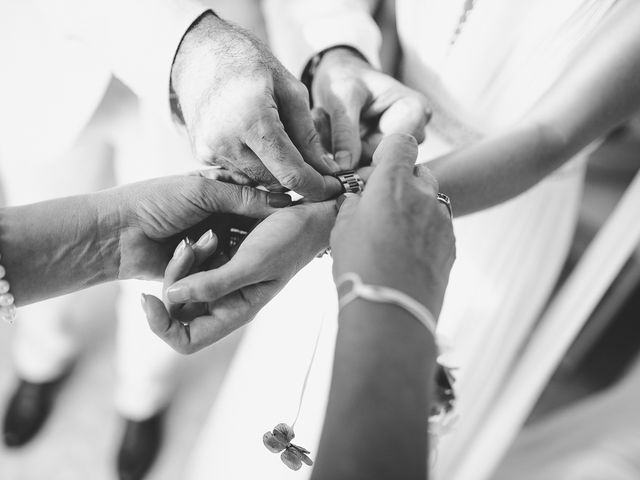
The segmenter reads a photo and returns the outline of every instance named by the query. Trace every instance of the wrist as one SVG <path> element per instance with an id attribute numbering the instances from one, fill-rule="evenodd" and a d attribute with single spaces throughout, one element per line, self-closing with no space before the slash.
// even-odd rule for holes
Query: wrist
<path id="1" fill-rule="evenodd" d="M 411 297 L 424 306 L 437 318 L 441 309 L 447 279 L 438 278 L 435 272 L 413 265 L 403 267 L 398 264 L 387 264 L 379 255 L 371 256 L 365 258 L 378 258 L 378 261 L 366 262 L 350 262 L 334 254 L 333 278 L 336 282 L 347 273 L 354 273 L 358 275 L 364 284 L 391 288 L 399 291 Z"/>
<path id="2" fill-rule="evenodd" d="M 122 280 L 134 277 L 121 273 L 122 244 L 121 237 L 122 233 L 127 227 L 127 219 L 131 215 L 126 195 L 116 193 L 118 189 L 109 189 L 90 195 L 88 200 L 95 219 L 97 244 L 104 271 L 110 279 Z"/>
<path id="3" fill-rule="evenodd" d="M 344 63 L 362 63 L 363 65 L 370 66 L 364 55 L 355 48 L 347 45 L 336 45 L 321 51 L 309 60 L 303 70 L 301 77 L 301 82 L 306 86 L 309 93 L 311 106 L 313 107 L 313 89 L 316 82 L 314 80 L 320 76 L 320 70 L 330 69 L 332 65 L 337 62 Z"/>
<path id="4" fill-rule="evenodd" d="M 170 79 L 170 87 L 175 99 L 176 107 L 180 110 L 188 92 L 187 88 L 194 88 L 190 85 L 193 81 L 189 74 L 192 67 L 199 71 L 204 65 L 211 65 L 210 59 L 215 50 L 214 46 L 219 38 L 219 31 L 230 26 L 226 22 L 216 15 L 213 11 L 209 10 L 196 19 L 186 32 L 178 48 L 172 64 Z M 205 76 L 201 76 L 203 81 L 211 80 Z M 183 112 L 177 112 L 181 116 Z M 203 62 L 203 58 L 208 60 Z"/>

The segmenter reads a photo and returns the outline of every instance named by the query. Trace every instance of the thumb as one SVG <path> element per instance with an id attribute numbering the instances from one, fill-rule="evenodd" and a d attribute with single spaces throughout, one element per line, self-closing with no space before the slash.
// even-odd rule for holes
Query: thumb
<path id="1" fill-rule="evenodd" d="M 341 168 L 346 170 L 353 169 L 357 166 L 360 160 L 361 153 L 360 120 L 361 111 L 365 100 L 364 96 L 356 93 L 350 92 L 341 98 L 337 96 L 333 96 L 329 103 L 328 112 L 330 117 L 332 145 L 335 159 Z"/>
<path id="2" fill-rule="evenodd" d="M 377 184 L 389 185 L 391 179 L 398 178 L 405 180 L 413 175 L 413 171 L 418 154 L 418 145 L 416 139 L 410 135 L 404 134 L 393 134 L 383 138 L 373 156 L 373 164 L 375 167 L 369 179 L 367 186 L 367 190 L 375 189 Z"/>
<path id="3" fill-rule="evenodd" d="M 201 207 L 213 213 L 232 213 L 253 218 L 263 218 L 269 215 L 279 208 L 291 205 L 291 197 L 283 193 L 268 192 L 247 186 L 242 186 L 204 179 L 206 188 L 196 196 L 196 200 L 201 202 Z"/>
<path id="4" fill-rule="evenodd" d="M 342 228 L 349 224 L 355 213 L 362 197 L 358 194 L 351 193 L 347 193 L 340 196 L 337 201 L 339 206 L 339 211 L 336 219 L 335 228 Z"/>

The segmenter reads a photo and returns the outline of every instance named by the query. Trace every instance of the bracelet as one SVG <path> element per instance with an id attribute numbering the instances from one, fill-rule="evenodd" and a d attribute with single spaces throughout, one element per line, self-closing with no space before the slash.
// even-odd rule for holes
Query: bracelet
<path id="1" fill-rule="evenodd" d="M 357 273 L 350 272 L 339 277 L 336 283 L 338 288 L 348 281 L 353 283 L 352 289 L 339 299 L 339 307 L 342 308 L 355 299 L 360 298 L 370 301 L 382 303 L 387 303 L 399 306 L 411 314 L 427 328 L 435 338 L 436 325 L 434 317 L 426 307 L 416 300 L 403 292 L 388 287 L 364 284 Z M 434 435 L 438 436 L 447 431 L 452 423 L 456 401 L 456 393 L 454 388 L 455 378 L 450 367 L 444 365 L 437 359 L 436 364 L 435 393 L 429 416 L 429 431 Z"/>
<path id="2" fill-rule="evenodd" d="M 10 288 L 9 282 L 5 279 L 6 271 L 4 266 L 0 265 L 0 318 L 8 323 L 13 324 L 16 316 L 16 307 L 14 304 L 14 296 L 9 292 Z"/>
<path id="3" fill-rule="evenodd" d="M 337 281 L 337 288 L 340 288 L 344 283 L 351 282 L 352 286 L 351 290 L 347 293 L 339 298 L 339 306 L 341 309 L 351 302 L 358 298 L 362 298 L 369 301 L 381 303 L 388 303 L 401 307 L 412 315 L 424 325 L 435 338 L 436 323 L 433 315 L 425 306 L 410 296 L 398 290 L 384 286 L 364 284 L 358 274 L 350 272 L 340 276 Z"/>

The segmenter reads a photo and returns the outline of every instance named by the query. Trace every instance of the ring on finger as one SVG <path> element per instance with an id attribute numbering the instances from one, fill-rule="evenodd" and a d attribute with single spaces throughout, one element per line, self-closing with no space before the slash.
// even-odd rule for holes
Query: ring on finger
<path id="1" fill-rule="evenodd" d="M 364 189 L 364 182 L 360 176 L 353 170 L 346 170 L 338 172 L 333 175 L 340 181 L 344 193 L 353 193 L 357 194 L 361 193 Z"/>
<path id="2" fill-rule="evenodd" d="M 452 208 L 450 198 L 446 195 L 442 193 L 438 193 L 436 199 L 441 203 L 446 206 L 447 210 L 451 219 L 453 217 Z"/>

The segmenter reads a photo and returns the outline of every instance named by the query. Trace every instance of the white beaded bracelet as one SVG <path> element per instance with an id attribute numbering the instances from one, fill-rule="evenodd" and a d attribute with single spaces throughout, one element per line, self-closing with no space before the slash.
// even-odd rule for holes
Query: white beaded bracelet
<path id="1" fill-rule="evenodd" d="M 9 282 L 5 279 L 6 271 L 4 266 L 0 265 L 0 318 L 5 321 L 11 324 L 14 323 L 16 315 L 16 308 L 14 304 L 14 296 L 9 292 L 10 288 Z"/>
<path id="2" fill-rule="evenodd" d="M 411 314 L 425 326 L 435 338 L 436 327 L 436 323 L 433 315 L 425 306 L 410 296 L 398 290 L 389 287 L 374 285 L 364 284 L 358 274 L 352 272 L 341 275 L 336 282 L 338 290 L 344 284 L 348 282 L 352 282 L 352 287 L 350 291 L 339 298 L 339 306 L 341 309 L 354 300 L 358 298 L 362 298 L 369 301 L 381 303 L 387 303 L 399 306 Z"/>

